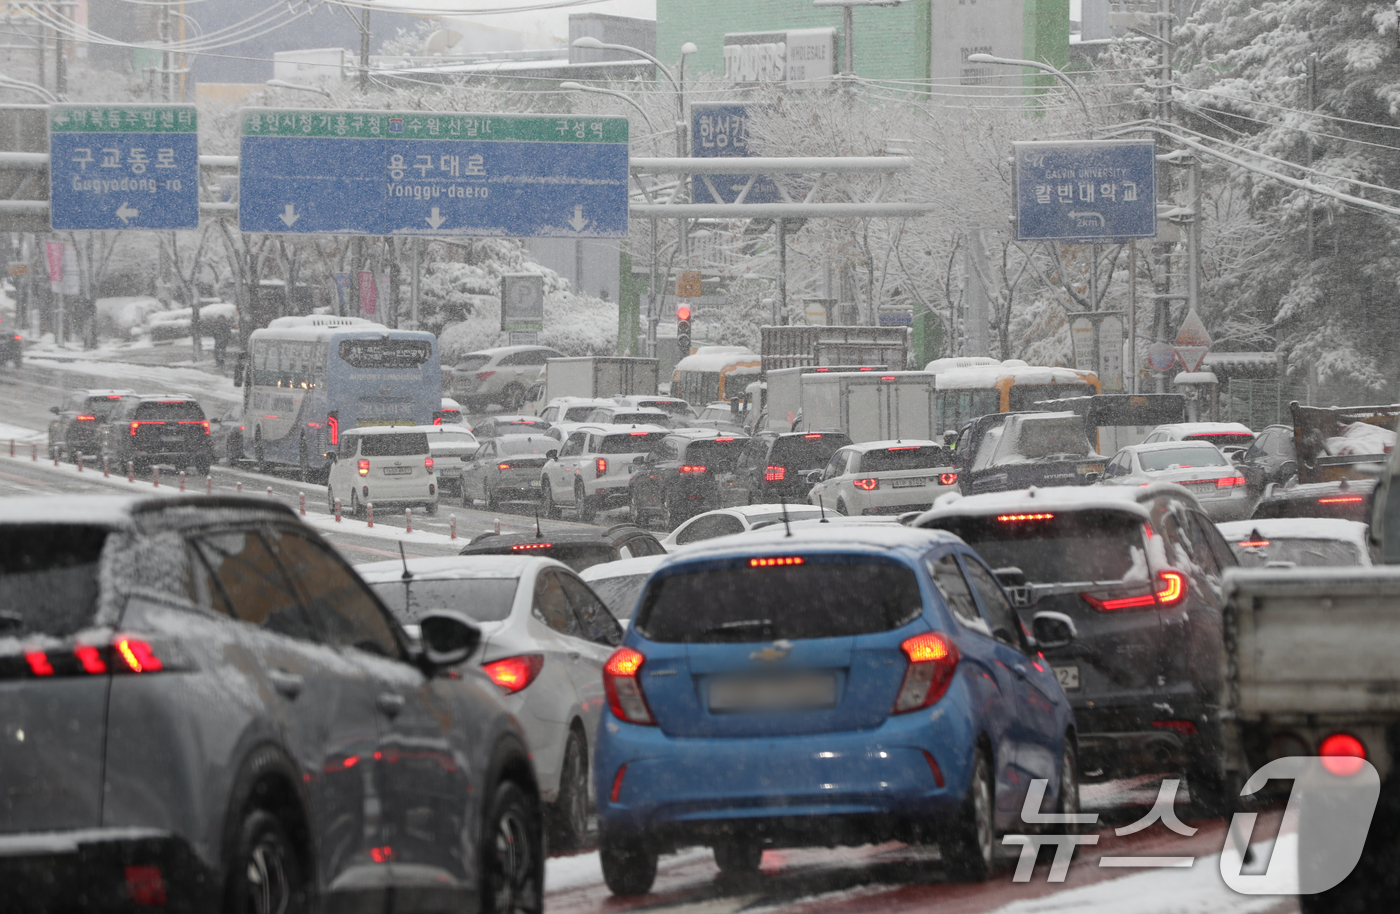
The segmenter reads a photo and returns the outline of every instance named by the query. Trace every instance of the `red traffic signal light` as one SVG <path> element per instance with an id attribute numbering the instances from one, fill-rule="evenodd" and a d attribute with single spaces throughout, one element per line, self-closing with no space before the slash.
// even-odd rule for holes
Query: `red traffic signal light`
<path id="1" fill-rule="evenodd" d="M 688 306 L 682 305 L 677 307 L 677 319 L 681 321 L 688 321 L 691 317 L 691 310 Z"/>

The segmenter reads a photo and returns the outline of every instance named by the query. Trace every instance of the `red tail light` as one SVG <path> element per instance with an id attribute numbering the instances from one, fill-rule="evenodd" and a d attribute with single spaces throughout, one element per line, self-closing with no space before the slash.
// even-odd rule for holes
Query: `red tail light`
<path id="1" fill-rule="evenodd" d="M 201 425 L 205 434 L 208 435 L 210 432 L 209 422 L 206 420 L 179 420 L 180 425 L 194 424 Z"/>
<path id="2" fill-rule="evenodd" d="M 529 686 L 538 676 L 544 664 L 544 656 L 540 654 L 524 654 L 503 659 L 483 665 L 483 670 L 492 681 L 506 694 L 512 694 L 520 691 Z"/>
<path id="3" fill-rule="evenodd" d="M 105 674 L 108 668 L 101 651 L 98 647 L 91 645 L 79 645 L 74 648 L 73 652 L 86 673 L 96 675 Z"/>
<path id="4" fill-rule="evenodd" d="M 852 481 L 855 487 L 864 491 L 872 491 L 878 489 L 879 481 L 877 478 L 863 478 Z"/>
<path id="5" fill-rule="evenodd" d="M 369 474 L 370 466 L 370 460 L 361 457 L 357 464 L 358 473 L 362 476 L 366 476 Z"/>
<path id="6" fill-rule="evenodd" d="M 1246 485 L 1246 479 L 1241 476 L 1222 478 L 1216 480 L 1216 484 L 1217 488 L 1224 488 L 1241 486 Z"/>
<path id="7" fill-rule="evenodd" d="M 1367 757 L 1365 746 L 1359 739 L 1349 733 L 1339 732 L 1330 735 L 1323 739 L 1318 748 L 1318 755 L 1322 757 L 1322 765 L 1329 773 L 1341 777 L 1351 777 L 1361 770 Z"/>
<path id="8" fill-rule="evenodd" d="M 1023 514 L 1001 515 L 997 517 L 998 522 L 1010 523 L 1014 523 L 1034 521 L 1049 520 L 1056 516 L 1052 513 L 1032 513 L 1030 514 Z"/>
<path id="9" fill-rule="evenodd" d="M 167 891 L 159 865 L 129 865 L 124 867 L 124 874 L 127 892 L 131 902 L 136 906 L 164 907 L 169 899 Z"/>
<path id="10" fill-rule="evenodd" d="M 93 415 L 76 415 L 76 421 L 83 422 L 92 422 L 96 421 L 96 417 Z"/>
<path id="11" fill-rule="evenodd" d="M 482 372 L 477 372 L 475 376 L 478 380 L 484 380 L 494 375 L 496 373 L 493 371 L 486 371 Z"/>
<path id="12" fill-rule="evenodd" d="M 334 411 L 328 414 L 326 422 L 330 435 L 330 444 L 337 447 L 339 443 L 339 425 L 338 416 Z"/>
<path id="13" fill-rule="evenodd" d="M 1342 496 L 1319 498 L 1318 504 L 1352 504 L 1364 502 L 1364 497 L 1359 495 Z"/>
<path id="14" fill-rule="evenodd" d="M 115 643 L 116 652 L 129 670 L 134 673 L 159 672 L 164 668 L 162 662 L 148 643 L 137 639 L 125 638 L 119 638 Z"/>
<path id="15" fill-rule="evenodd" d="M 805 558 L 798 556 L 779 557 L 751 558 L 749 561 L 749 567 L 765 567 L 788 566 L 800 565 L 805 564 Z"/>
<path id="16" fill-rule="evenodd" d="M 784 480 L 786 475 L 786 468 L 782 466 L 778 466 L 768 465 L 765 470 L 765 480 L 768 482 L 779 482 Z"/>
<path id="17" fill-rule="evenodd" d="M 25 653 L 25 658 L 34 676 L 43 677 L 53 676 L 55 671 L 50 661 L 45 653 L 41 651 L 33 651 Z"/>
<path id="18" fill-rule="evenodd" d="M 1159 585 L 1155 591 L 1138 593 L 1106 598 L 1092 593 L 1080 593 L 1081 598 L 1097 611 L 1113 611 L 1129 609 L 1172 606 L 1184 599 L 1186 588 L 1186 577 L 1178 572 L 1169 570 L 1158 573 Z"/>
<path id="19" fill-rule="evenodd" d="M 441 426 L 443 423 L 443 419 L 440 415 L 433 418 L 433 426 Z"/>
<path id="20" fill-rule="evenodd" d="M 1174 605 L 1184 599 L 1186 588 L 1186 579 L 1184 575 L 1175 571 L 1161 571 L 1158 576 L 1161 584 L 1155 595 L 1160 605 L 1165 606 Z"/>
<path id="21" fill-rule="evenodd" d="M 927 707 L 939 701 L 949 688 L 960 658 L 957 648 L 947 636 L 938 632 L 930 632 L 906 639 L 900 646 L 908 658 L 908 665 L 892 713 L 905 713 Z"/>
<path id="22" fill-rule="evenodd" d="M 520 552 L 547 549 L 551 547 L 553 543 L 545 542 L 530 543 L 516 544 L 511 546 L 512 552 Z"/>
<path id="23" fill-rule="evenodd" d="M 957 484 L 958 478 L 958 473 L 941 473 L 938 478 L 941 485 L 950 486 Z"/>
<path id="24" fill-rule="evenodd" d="M 595 478 L 600 478 L 606 475 L 608 466 L 606 458 L 598 457 L 595 461 Z"/>
<path id="25" fill-rule="evenodd" d="M 697 474 L 707 472 L 707 467 L 698 465 L 682 465 L 677 468 L 679 473 L 686 474 Z"/>
<path id="26" fill-rule="evenodd" d="M 614 652 L 603 667 L 603 679 L 605 691 L 611 712 L 621 721 L 643 725 L 655 725 L 655 721 L 646 702 L 638 676 L 646 658 L 637 651 L 623 647 Z"/>
<path id="27" fill-rule="evenodd" d="M 616 803 L 619 797 L 625 775 L 628 765 L 624 763 L 617 771 L 615 775 L 610 793 L 610 801 Z"/>
<path id="28" fill-rule="evenodd" d="M 817 433 L 803 435 L 804 439 L 813 440 L 822 438 L 822 434 L 818 433 Z"/>
<path id="29" fill-rule="evenodd" d="M 131 436 L 135 436 L 139 427 L 145 425 L 156 425 L 163 426 L 167 423 L 163 421 L 145 420 L 135 421 L 130 422 L 130 432 Z"/>
<path id="30" fill-rule="evenodd" d="M 512 469 L 512 465 L 508 463 L 499 463 L 497 466 L 498 470 L 503 471 Z"/>
<path id="31" fill-rule="evenodd" d="M 424 458 L 425 469 L 429 474 L 433 474 L 434 464 L 434 459 L 430 456 Z"/>
<path id="32" fill-rule="evenodd" d="M 114 673 L 154 673 L 169 669 L 169 665 L 160 658 L 152 644 L 144 640 L 119 634 L 108 645 L 78 644 L 69 648 L 46 651 L 34 650 L 24 652 L 24 658 L 32 677 L 65 677 Z"/>
<path id="33" fill-rule="evenodd" d="M 1152 727 L 1158 729 L 1169 730 L 1180 734 L 1184 736 L 1195 736 L 1197 733 L 1197 727 L 1194 721 L 1186 720 L 1161 720 L 1152 722 Z"/>

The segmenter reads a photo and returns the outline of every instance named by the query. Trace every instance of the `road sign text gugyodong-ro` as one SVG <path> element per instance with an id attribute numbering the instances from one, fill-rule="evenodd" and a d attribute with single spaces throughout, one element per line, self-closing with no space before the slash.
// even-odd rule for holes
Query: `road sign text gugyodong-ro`
<path id="1" fill-rule="evenodd" d="M 1023 241 L 1060 241 L 1076 243 L 1105 243 L 1155 237 L 1157 231 L 1155 181 L 1155 144 L 1150 140 L 1097 140 L 1093 141 L 1013 142 L 1016 166 L 1016 238 Z"/>
<path id="2" fill-rule="evenodd" d="M 129 104 L 55 105 L 49 106 L 50 194 L 50 225 L 53 230 L 173 230 L 199 227 L 199 176 L 196 108 L 192 105 Z"/>
<path id="3" fill-rule="evenodd" d="M 456 113 L 246 109 L 241 111 L 239 228 L 246 232 L 394 235 L 541 237 L 625 237 L 627 231 L 628 125 L 626 118 L 534 116 Z"/>

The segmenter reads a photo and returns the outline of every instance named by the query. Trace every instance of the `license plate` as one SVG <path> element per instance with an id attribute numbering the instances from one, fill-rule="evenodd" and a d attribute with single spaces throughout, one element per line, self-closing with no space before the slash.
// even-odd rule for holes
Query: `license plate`
<path id="1" fill-rule="evenodd" d="M 540 481 L 536 479 L 530 479 L 527 484 L 531 488 L 538 488 L 540 485 Z"/>
<path id="2" fill-rule="evenodd" d="M 1074 690 L 1080 688 L 1079 669 L 1077 665 L 1072 665 L 1068 666 L 1055 666 L 1054 670 L 1057 679 L 1063 690 Z"/>
<path id="3" fill-rule="evenodd" d="M 829 709 L 836 705 L 836 682 L 833 673 L 818 674 L 797 674 L 773 677 L 737 677 L 717 678 L 709 684 L 709 709 L 715 713 L 809 710 Z"/>
<path id="4" fill-rule="evenodd" d="M 1089 464 L 1085 465 L 1080 465 L 1076 467 L 1076 473 L 1080 475 L 1085 475 L 1093 473 L 1102 473 L 1104 470 L 1104 464 Z"/>
<path id="5" fill-rule="evenodd" d="M 410 475 L 413 471 L 413 467 L 384 467 L 382 470 L 383 474 L 389 476 Z"/>
<path id="6" fill-rule="evenodd" d="M 904 478 L 891 480 L 891 488 L 903 488 L 922 487 L 927 484 L 927 479 L 923 477 L 917 477 L 913 478 Z"/>

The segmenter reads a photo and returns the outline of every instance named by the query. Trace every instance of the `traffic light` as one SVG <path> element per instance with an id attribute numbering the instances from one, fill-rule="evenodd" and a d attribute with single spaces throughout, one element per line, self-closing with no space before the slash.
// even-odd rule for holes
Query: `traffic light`
<path id="1" fill-rule="evenodd" d="M 677 310 L 677 341 L 680 358 L 690 355 L 691 341 L 691 309 L 685 305 L 680 305 Z"/>

